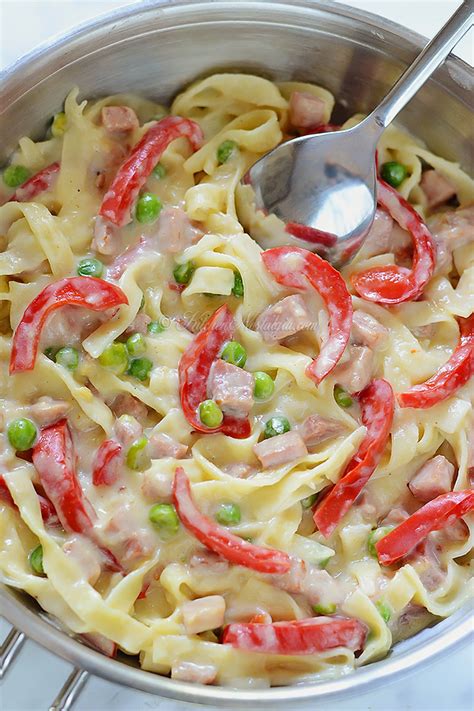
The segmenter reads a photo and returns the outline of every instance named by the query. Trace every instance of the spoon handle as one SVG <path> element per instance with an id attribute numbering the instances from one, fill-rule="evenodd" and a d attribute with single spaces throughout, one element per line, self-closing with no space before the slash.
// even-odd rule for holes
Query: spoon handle
<path id="1" fill-rule="evenodd" d="M 448 55 L 458 42 L 474 23 L 474 0 L 465 0 L 432 40 L 426 46 L 414 61 L 406 70 L 379 105 L 366 120 L 374 124 L 380 129 L 387 127 Z"/>

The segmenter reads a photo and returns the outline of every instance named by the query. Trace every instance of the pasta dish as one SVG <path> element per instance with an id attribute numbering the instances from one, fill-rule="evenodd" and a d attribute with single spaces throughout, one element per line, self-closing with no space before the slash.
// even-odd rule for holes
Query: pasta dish
<path id="1" fill-rule="evenodd" d="M 81 102 L 74 88 L 40 142 L 23 137 L 4 172 L 0 192 L 0 338 L 1 362 L 0 575 L 4 583 L 27 592 L 64 630 L 107 655 L 138 655 L 141 668 L 185 681 L 255 688 L 334 678 L 385 656 L 395 643 L 448 616 L 472 598 L 474 440 L 471 375 L 474 363 L 474 181 L 456 164 L 433 154 L 421 141 L 393 125 L 385 131 L 378 148 L 378 209 L 366 243 L 349 264 L 338 270 L 322 258 L 311 234 L 287 231 L 274 217 L 253 211 L 243 176 L 257 159 L 283 141 L 302 135 L 351 127 L 364 117 L 357 114 L 340 127 L 330 123 L 335 98 L 321 86 L 297 82 L 274 83 L 251 74 L 215 74 L 190 86 L 167 108 L 132 94 Z"/>

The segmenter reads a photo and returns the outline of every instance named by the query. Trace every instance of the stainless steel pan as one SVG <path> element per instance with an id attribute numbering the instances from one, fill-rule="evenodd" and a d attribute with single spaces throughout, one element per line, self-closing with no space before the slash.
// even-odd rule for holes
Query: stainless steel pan
<path id="1" fill-rule="evenodd" d="M 5 160 L 21 135 L 41 136 L 51 115 L 58 110 L 71 86 L 78 85 L 84 98 L 128 91 L 139 92 L 165 102 L 191 80 L 217 69 L 251 71 L 278 80 L 301 79 L 323 84 L 337 96 L 336 121 L 358 111 L 366 111 L 373 107 L 426 42 L 405 28 L 364 12 L 329 2 L 221 0 L 178 0 L 170 2 L 156 0 L 125 8 L 76 29 L 67 36 L 39 48 L 6 71 L 3 78 L 5 109 L 2 118 L 2 156 Z M 333 681 L 265 690 L 239 690 L 191 685 L 142 671 L 132 658 L 111 660 L 87 648 L 57 629 L 29 596 L 5 587 L 0 591 L 1 614 L 31 638 L 81 668 L 110 680 L 167 697 L 222 706 L 268 707 L 278 705 L 292 710 L 306 700 L 345 697 L 390 681 L 465 643 L 472 632 L 472 606 L 397 645 L 387 658 L 356 671 L 353 675 Z M 427 142 L 433 150 L 469 169 L 473 156 L 472 90 L 474 73 L 462 61 L 451 57 L 403 112 L 400 122 Z"/>

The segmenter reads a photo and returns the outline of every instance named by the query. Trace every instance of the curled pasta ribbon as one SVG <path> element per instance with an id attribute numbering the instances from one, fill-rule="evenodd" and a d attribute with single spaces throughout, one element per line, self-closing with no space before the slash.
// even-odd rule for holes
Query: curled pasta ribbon
<path id="1" fill-rule="evenodd" d="M 0 255 L 0 271 L 5 274 L 16 274 L 23 265 L 28 269 L 36 268 L 45 257 L 48 261 L 53 275 L 57 278 L 62 277 L 73 269 L 74 256 L 69 243 L 59 225 L 57 220 L 44 205 L 38 203 L 20 202 L 15 203 L 11 202 L 0 208 L 0 234 L 6 234 L 11 229 L 13 235 L 8 250 Z M 25 255 L 24 233 L 14 238 L 14 226 L 23 216 L 36 243 L 29 253 Z"/>
<path id="2" fill-rule="evenodd" d="M 282 134 L 276 113 L 267 109 L 259 109 L 239 116 L 225 126 L 225 128 L 210 140 L 199 150 L 186 161 L 184 165 L 185 170 L 190 173 L 197 173 L 201 171 L 213 175 L 218 165 L 217 152 L 218 146 L 225 140 L 233 140 L 241 149 L 258 155 L 269 151 L 281 142 Z"/>

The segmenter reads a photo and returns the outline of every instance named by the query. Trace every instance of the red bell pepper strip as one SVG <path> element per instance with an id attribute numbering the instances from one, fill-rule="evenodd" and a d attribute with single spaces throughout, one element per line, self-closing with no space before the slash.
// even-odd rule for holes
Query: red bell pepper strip
<path id="1" fill-rule="evenodd" d="M 308 281 L 321 296 L 324 301 L 329 314 L 329 338 L 322 346 L 319 355 L 307 368 L 306 374 L 318 384 L 331 372 L 341 357 L 349 340 L 353 313 L 351 297 L 341 274 L 326 261 L 317 255 L 302 248 L 289 246 L 269 249 L 262 253 L 262 259 L 268 271 L 274 276 L 278 283 L 291 288 L 305 288 Z"/>
<path id="2" fill-rule="evenodd" d="M 120 288 L 102 279 L 91 277 L 78 276 L 60 280 L 45 287 L 27 307 L 15 331 L 10 360 L 10 374 L 26 371 L 33 369 L 35 363 L 41 331 L 48 316 L 57 309 L 65 305 L 72 305 L 84 307 L 96 311 L 102 311 L 124 304 L 128 304 L 128 299 Z"/>
<path id="3" fill-rule="evenodd" d="M 357 619 L 329 617 L 317 617 L 291 621 L 282 621 L 269 624 L 253 623 L 235 623 L 225 626 L 222 640 L 223 644 L 229 644 L 235 648 L 258 653 L 288 655 L 301 655 L 316 654 L 320 652 L 338 647 L 345 647 L 353 651 L 357 651 L 363 648 L 367 634 L 367 627 Z"/>
<path id="4" fill-rule="evenodd" d="M 367 300 L 385 304 L 395 304 L 416 299 L 422 292 L 434 272 L 436 250 L 429 230 L 416 211 L 395 189 L 379 178 L 377 195 L 379 203 L 403 229 L 409 231 L 413 240 L 413 261 L 411 271 L 396 265 L 373 267 L 354 275 L 352 281 L 354 287 L 358 294 Z"/>
<path id="5" fill-rule="evenodd" d="M 321 247 L 329 248 L 335 245 L 337 241 L 336 235 L 307 226 L 300 223 L 292 222 L 287 222 L 285 228 L 286 232 L 298 238 Z"/>
<path id="6" fill-rule="evenodd" d="M 361 409 L 362 422 L 367 429 L 367 433 L 355 455 L 348 464 L 341 478 L 325 497 L 317 507 L 314 514 L 314 520 L 318 528 L 325 537 L 329 537 L 343 517 L 347 512 L 371 476 L 379 462 L 388 439 L 393 419 L 394 403 L 394 395 L 390 385 L 385 379 L 375 379 L 358 396 Z"/>
<path id="7" fill-rule="evenodd" d="M 119 474 L 119 470 L 122 459 L 122 446 L 116 440 L 105 440 L 100 446 L 96 453 L 93 463 L 92 472 L 92 481 L 95 486 L 107 485 L 111 485 L 117 481 Z"/>
<path id="8" fill-rule="evenodd" d="M 466 318 L 459 318 L 460 336 L 459 342 L 450 359 L 436 371 L 434 375 L 424 382 L 414 386 L 405 392 L 397 395 L 400 406 L 424 409 L 428 408 L 442 401 L 454 393 L 469 380 L 474 373 L 474 314 Z"/>
<path id="9" fill-rule="evenodd" d="M 130 211 L 141 189 L 165 150 L 174 139 L 181 137 L 187 137 L 194 151 L 199 149 L 203 142 L 203 134 L 198 124 L 191 120 L 177 116 L 168 116 L 154 124 L 148 130 L 119 169 L 109 189 L 105 195 L 99 210 L 99 215 L 108 220 L 116 226 L 123 226 L 131 220 Z"/>
<path id="10" fill-rule="evenodd" d="M 21 185 L 9 199 L 9 202 L 15 201 L 18 202 L 26 202 L 30 201 L 39 194 L 50 189 L 60 170 L 60 164 L 57 161 L 41 170 Z"/>
<path id="11" fill-rule="evenodd" d="M 91 505 L 85 497 L 78 480 L 75 469 L 75 456 L 73 444 L 67 421 L 63 419 L 53 425 L 43 428 L 33 449 L 33 462 L 45 492 L 53 504 L 64 529 L 69 532 L 90 533 L 95 515 Z"/>
<path id="12" fill-rule="evenodd" d="M 48 526 L 55 527 L 60 527 L 60 522 L 53 505 L 49 500 L 37 492 L 43 523 Z M 17 510 L 17 507 L 5 481 L 3 476 L 0 475 L 0 500 Z"/>
<path id="13" fill-rule="evenodd" d="M 375 544 L 376 549 L 380 563 L 384 565 L 390 565 L 406 555 L 430 533 L 445 528 L 461 517 L 474 510 L 474 489 L 452 492 L 441 495 L 424 505 Z"/>
<path id="14" fill-rule="evenodd" d="M 178 467 L 174 475 L 172 492 L 174 505 L 181 521 L 187 530 L 191 533 L 205 546 L 231 563 L 264 573 L 283 574 L 290 570 L 291 560 L 287 554 L 278 550 L 256 546 L 222 528 L 201 513 L 196 506 L 192 496 L 189 480 L 183 468 Z"/>
<path id="15" fill-rule="evenodd" d="M 209 428 L 202 424 L 199 418 L 198 411 L 199 404 L 207 398 L 207 383 L 212 365 L 217 358 L 224 344 L 232 338 L 235 326 L 233 317 L 227 305 L 223 305 L 214 313 L 194 339 L 181 358 L 178 368 L 181 405 L 186 418 L 196 431 L 210 434 L 218 432 L 236 438 L 244 438 L 249 436 L 251 429 L 249 419 L 225 415 L 222 424 L 215 428 Z"/>

